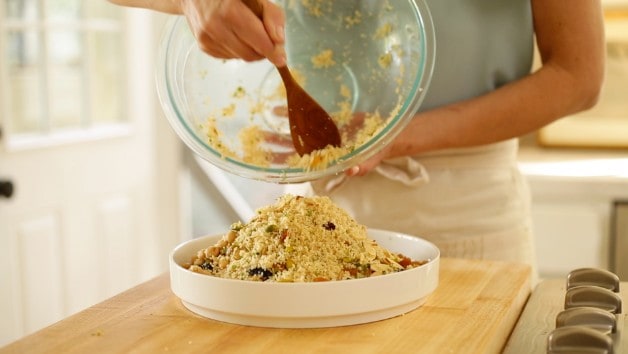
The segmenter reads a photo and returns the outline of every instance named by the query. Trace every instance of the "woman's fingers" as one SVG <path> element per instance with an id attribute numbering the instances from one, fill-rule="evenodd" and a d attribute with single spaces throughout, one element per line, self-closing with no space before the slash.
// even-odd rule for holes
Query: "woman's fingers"
<path id="1" fill-rule="evenodd" d="M 182 2 L 182 10 L 188 20 L 189 25 L 198 42 L 200 49 L 211 56 L 225 59 L 238 58 L 248 61 L 258 60 L 266 57 L 276 65 L 281 66 L 285 65 L 285 51 L 283 50 L 284 36 L 283 32 L 284 20 L 283 10 L 273 3 L 263 0 L 264 12 L 263 20 L 259 18 L 240 0 L 188 0 Z"/>
<path id="2" fill-rule="evenodd" d="M 283 10 L 275 4 L 269 1 L 264 1 L 264 13 L 263 22 L 266 30 L 274 44 L 273 50 L 270 54 L 266 55 L 272 63 L 279 67 L 282 67 L 286 65 L 286 55 L 284 47 L 285 39 L 285 30 L 284 26 L 285 22 L 285 15 Z"/>
<path id="3" fill-rule="evenodd" d="M 264 56 L 256 51 L 252 48 L 244 43 L 231 31 L 221 31 L 221 33 L 215 33 L 201 32 L 197 35 L 197 39 L 199 47 L 202 51 L 212 56 L 223 59 L 240 58 L 247 61 L 252 61 L 264 58 Z M 221 38 L 220 42 L 215 38 Z"/>

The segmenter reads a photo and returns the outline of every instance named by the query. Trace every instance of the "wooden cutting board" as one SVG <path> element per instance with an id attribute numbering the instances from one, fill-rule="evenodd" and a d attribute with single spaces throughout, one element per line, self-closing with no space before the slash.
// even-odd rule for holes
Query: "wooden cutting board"
<path id="1" fill-rule="evenodd" d="M 240 326 L 213 321 L 196 315 L 187 310 L 170 290 L 168 274 L 160 276 L 0 349 L 0 353 L 210 353 L 424 353 L 496 353 L 501 352 L 530 293 L 530 268 L 524 265 L 508 263 L 441 258 L 439 286 L 423 306 L 407 314 L 386 320 L 362 325 L 317 329 L 274 329 Z M 382 289 L 382 296 L 386 296 L 386 289 Z"/>

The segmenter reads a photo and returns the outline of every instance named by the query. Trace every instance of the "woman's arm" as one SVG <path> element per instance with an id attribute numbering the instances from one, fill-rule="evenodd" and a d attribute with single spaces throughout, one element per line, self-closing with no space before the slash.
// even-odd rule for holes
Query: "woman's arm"
<path id="1" fill-rule="evenodd" d="M 284 25 L 285 21 L 283 10 L 275 4 L 268 0 L 260 0 L 263 8 L 263 20 L 259 19 L 241 0 L 108 0 L 111 2 L 123 6 L 144 8 L 172 14 L 181 14 L 185 16 L 201 50 L 210 55 L 219 58 L 241 58 L 248 61 L 252 61 L 267 58 L 277 66 L 284 66 L 286 62 L 283 46 L 284 42 Z"/>
<path id="2" fill-rule="evenodd" d="M 571 0 L 568 7 L 563 0 L 532 0 L 535 33 L 543 67 L 533 73 L 485 95 L 418 114 L 403 132 L 382 153 L 346 173 L 350 175 L 362 175 L 375 167 L 382 159 L 402 156 L 449 148 L 466 147 L 496 142 L 530 133 L 564 116 L 590 108 L 597 102 L 604 76 L 605 44 L 603 20 L 600 0 Z"/>

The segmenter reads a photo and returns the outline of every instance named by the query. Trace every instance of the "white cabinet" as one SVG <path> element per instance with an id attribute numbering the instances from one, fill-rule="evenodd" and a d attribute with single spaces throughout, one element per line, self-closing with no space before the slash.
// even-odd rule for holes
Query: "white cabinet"
<path id="1" fill-rule="evenodd" d="M 536 252 L 539 271 L 541 277 L 562 277 L 573 269 L 581 267 L 588 267 L 609 268 L 609 237 L 608 228 L 610 221 L 610 211 L 611 201 L 568 200 L 562 201 L 546 200 L 544 195 L 533 194 L 533 203 L 532 212 L 534 231 L 536 238 Z M 557 188 L 569 188 L 568 184 L 558 184 Z"/>
<path id="2" fill-rule="evenodd" d="M 621 156 L 610 159 L 589 158 L 575 159 L 572 154 L 571 159 L 556 161 L 539 161 L 524 153 L 524 160 L 521 167 L 529 182 L 532 195 L 532 213 L 536 246 L 537 262 L 541 278 L 563 277 L 571 270 L 582 267 L 595 267 L 615 270 L 611 252 L 615 252 L 616 240 L 612 237 L 613 209 L 616 201 L 628 200 L 628 159 Z"/>

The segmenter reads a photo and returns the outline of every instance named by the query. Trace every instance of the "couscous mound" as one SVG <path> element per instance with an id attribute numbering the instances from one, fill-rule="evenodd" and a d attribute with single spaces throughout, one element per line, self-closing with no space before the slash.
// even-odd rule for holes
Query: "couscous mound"
<path id="1" fill-rule="evenodd" d="M 281 196 L 275 204 L 258 209 L 252 220 L 245 224 L 238 222 L 233 224 L 230 231 L 223 236 L 215 245 L 198 251 L 196 255 L 186 267 L 195 272 L 225 278 L 259 281 L 294 282 L 308 282 L 341 280 L 363 278 L 397 272 L 416 267 L 426 262 L 413 261 L 403 255 L 389 252 L 367 236 L 366 227 L 358 223 L 344 210 L 324 196 L 308 197 L 289 195 Z"/>

